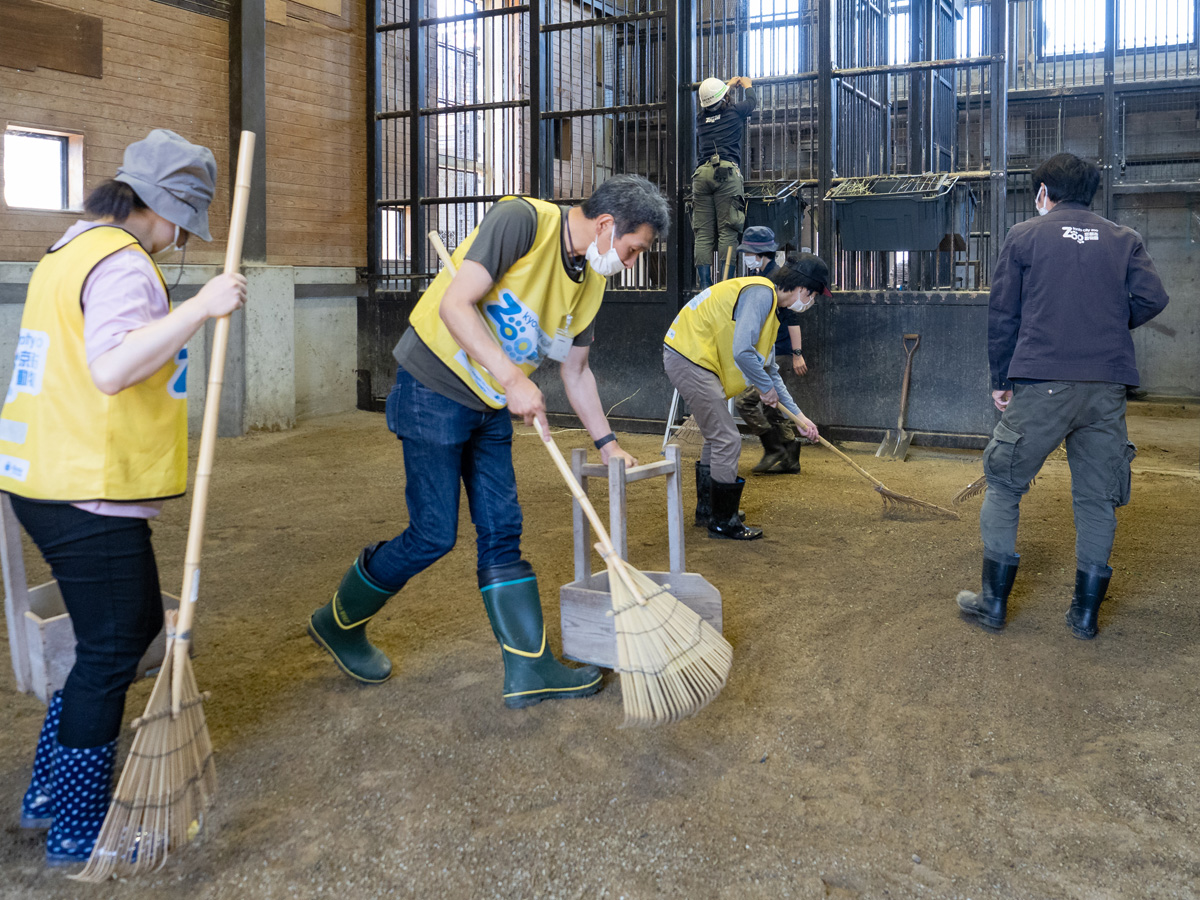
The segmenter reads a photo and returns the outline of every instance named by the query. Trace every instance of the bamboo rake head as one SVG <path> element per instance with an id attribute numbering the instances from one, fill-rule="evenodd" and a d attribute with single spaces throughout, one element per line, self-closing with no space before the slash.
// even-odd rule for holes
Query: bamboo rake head
<path id="1" fill-rule="evenodd" d="M 896 509 L 910 507 L 931 511 L 957 520 L 961 517 L 956 511 L 894 491 L 882 485 L 877 485 L 875 489 L 881 496 L 885 510 Z"/>
<path id="2" fill-rule="evenodd" d="M 181 707 L 178 716 L 172 715 L 172 683 L 179 668 L 171 666 L 171 641 L 144 715 L 133 723 L 136 735 L 101 830 L 85 868 L 73 878 L 94 884 L 115 876 L 125 876 L 160 868 L 171 853 L 191 841 L 200 832 L 217 787 L 212 747 L 203 708 L 208 695 L 199 693 L 190 660 L 184 657 Z"/>
<path id="3" fill-rule="evenodd" d="M 623 726 L 651 726 L 675 722 L 699 712 L 720 693 L 726 682 L 732 663 L 732 648 L 728 641 L 700 616 L 668 592 L 668 587 L 658 584 L 613 553 L 606 556 L 618 652 L 618 663 L 625 716 Z"/>
<path id="4" fill-rule="evenodd" d="M 987 487 L 986 476 L 980 476 L 958 492 L 952 499 L 952 505 L 957 506 L 969 499 L 970 499 L 983 493 Z"/>

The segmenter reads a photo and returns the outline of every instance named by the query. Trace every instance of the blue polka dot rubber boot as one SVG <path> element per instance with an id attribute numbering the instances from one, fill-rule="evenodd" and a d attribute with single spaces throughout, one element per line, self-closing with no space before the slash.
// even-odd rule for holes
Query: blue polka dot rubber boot
<path id="1" fill-rule="evenodd" d="M 97 747 L 80 749 L 65 747 L 57 743 L 54 767 L 54 819 L 46 840 L 46 862 L 52 866 L 87 862 L 100 831 L 110 803 L 117 747 L 117 740 Z"/>
<path id="2" fill-rule="evenodd" d="M 38 741 L 30 784 L 22 802 L 20 818 L 20 827 L 28 829 L 44 829 L 50 827 L 53 819 L 53 774 L 54 752 L 62 706 L 62 691 L 57 691 L 52 696 Z"/>

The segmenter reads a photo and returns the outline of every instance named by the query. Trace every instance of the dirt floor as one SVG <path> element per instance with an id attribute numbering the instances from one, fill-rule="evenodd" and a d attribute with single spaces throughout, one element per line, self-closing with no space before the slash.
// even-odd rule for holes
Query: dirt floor
<path id="1" fill-rule="evenodd" d="M 306 635 L 303 625 L 365 543 L 398 534 L 406 520 L 400 447 L 377 414 L 352 413 L 219 444 L 210 508 L 195 665 L 216 747 L 220 792 L 204 836 L 153 875 L 117 885 L 81 886 L 43 868 L 41 835 L 18 830 L 16 814 L 44 710 L 35 697 L 15 694 L 6 644 L 0 652 L 0 796 L 8 806 L 0 852 L 0 896 L 7 898 L 659 898 L 1179 898 L 1200 896 L 1200 700 L 1197 616 L 1200 420 L 1130 416 L 1130 430 L 1139 446 L 1132 505 L 1121 511 L 1112 585 L 1095 642 L 1074 640 L 1062 619 L 1074 583 L 1073 532 L 1066 460 L 1051 459 L 1024 504 L 1019 546 L 1023 558 L 1004 634 L 986 634 L 959 621 L 953 597 L 979 583 L 978 499 L 955 521 L 914 513 L 884 514 L 872 487 L 826 450 L 805 448 L 802 476 L 751 479 L 742 506 L 768 537 L 750 545 L 710 540 L 689 526 L 688 569 L 705 575 L 723 594 L 725 631 L 737 654 L 728 687 L 698 718 L 655 730 L 623 730 L 620 689 L 615 677 L 594 697 L 509 712 L 501 705 L 501 662 L 475 586 L 472 530 L 464 510 L 460 548 L 404 589 L 372 626 L 373 639 L 393 658 L 397 674 L 383 686 L 361 687 L 342 675 Z M 570 496 L 529 429 L 521 426 L 515 452 L 526 523 L 525 553 L 539 572 L 552 642 L 558 646 L 557 588 L 572 579 Z M 979 454 L 913 450 L 907 463 L 877 461 L 865 444 L 845 448 L 894 489 L 943 504 L 981 472 Z M 657 481 L 630 486 L 630 554 L 643 569 L 666 569 L 665 491 Z M 189 507 L 176 501 L 154 528 L 164 587 L 178 589 Z M 622 440 L 644 462 L 658 459 L 659 437 L 635 434 Z M 127 719 L 142 711 L 149 681 L 131 691 Z M 36 553 L 26 550 L 32 584 L 48 577 Z M 741 462 L 746 475 L 759 455 L 748 441 Z M 563 448 L 587 443 L 581 432 L 563 432 Z"/>

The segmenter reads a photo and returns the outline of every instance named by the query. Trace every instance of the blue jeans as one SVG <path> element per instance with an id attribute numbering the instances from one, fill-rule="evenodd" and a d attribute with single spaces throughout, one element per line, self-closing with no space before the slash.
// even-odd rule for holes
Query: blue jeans
<path id="1" fill-rule="evenodd" d="M 386 425 L 403 443 L 409 525 L 404 532 L 377 549 L 367 560 L 368 574 L 390 590 L 399 591 L 407 581 L 434 563 L 456 546 L 461 480 L 475 527 L 479 569 L 519 562 L 522 521 L 512 460 L 512 424 L 508 409 L 474 411 L 425 387 L 402 367 L 397 368 L 396 382 L 386 401 Z"/>

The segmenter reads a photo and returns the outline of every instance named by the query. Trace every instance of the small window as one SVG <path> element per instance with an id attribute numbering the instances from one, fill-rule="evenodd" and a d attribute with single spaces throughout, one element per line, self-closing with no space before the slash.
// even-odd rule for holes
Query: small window
<path id="1" fill-rule="evenodd" d="M 83 209 L 83 154 L 82 135 L 11 125 L 5 130 L 3 158 L 4 197 L 7 207 L 58 211 Z"/>

